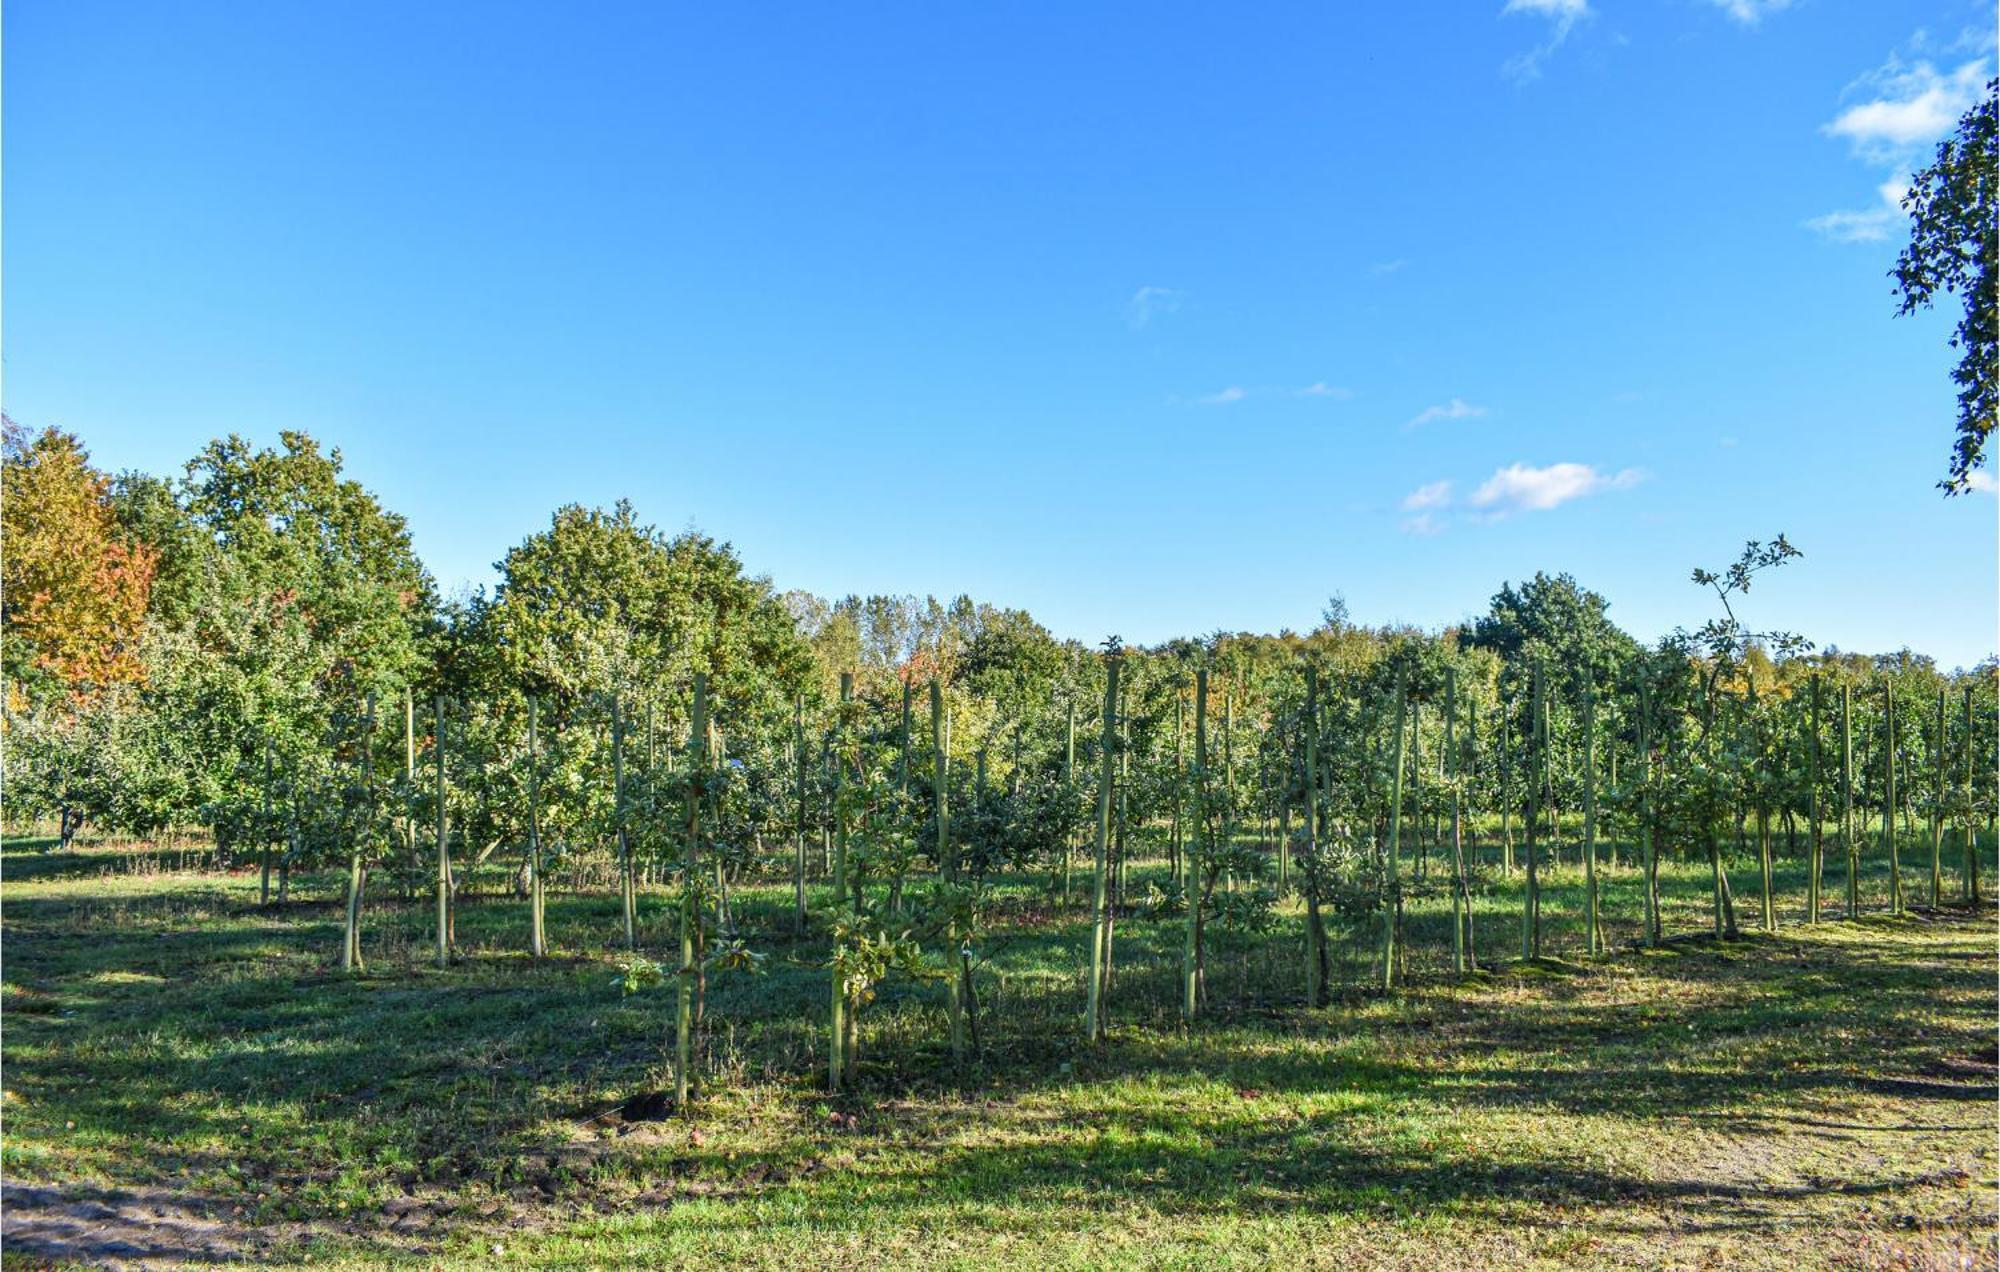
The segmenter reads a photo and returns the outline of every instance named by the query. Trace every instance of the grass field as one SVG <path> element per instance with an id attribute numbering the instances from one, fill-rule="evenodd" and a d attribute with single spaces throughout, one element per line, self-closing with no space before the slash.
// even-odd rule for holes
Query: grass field
<path id="1" fill-rule="evenodd" d="M 1995 923 L 1991 908 L 1804 924 L 1800 868 L 1781 869 L 1782 929 L 1725 944 L 1706 939 L 1706 867 L 1667 869 L 1669 945 L 1640 951 L 1637 872 L 1608 869 L 1604 891 L 1614 954 L 1582 958 L 1575 869 L 1556 873 L 1544 905 L 1556 959 L 1517 965 L 1516 883 L 1487 873 L 1477 913 L 1484 972 L 1456 979 L 1437 897 L 1412 916 L 1411 987 L 1390 999 L 1348 991 L 1331 1009 L 1301 1010 L 1295 912 L 1269 934 L 1217 938 L 1209 1018 L 1190 1034 L 1174 1023 L 1179 921 L 1120 920 L 1110 1042 L 1094 1053 L 1078 1047 L 1085 919 L 1027 879 L 1003 889 L 979 970 L 983 1055 L 953 1079 L 938 987 L 892 984 L 866 1016 L 860 1090 L 836 1103 L 823 1094 L 824 943 L 788 943 L 789 888 L 744 888 L 738 910 L 767 970 L 716 980 L 710 1007 L 713 1055 L 696 1120 L 624 1121 L 615 1106 L 667 1082 L 672 1000 L 618 984 L 613 897 L 552 896 L 553 958 L 526 959 L 526 907 L 507 896 L 469 900 L 459 918 L 461 962 L 430 967 L 428 903 L 378 896 L 367 917 L 368 975 L 342 979 L 334 876 L 304 878 L 285 908 L 257 908 L 255 875 L 187 869 L 190 857 L 125 845 L 55 852 L 18 840 L 4 854 L 4 1160 L 8 1267 L 228 1256 L 263 1264 L 664 1266 L 1991 1267 L 1996 1259 Z M 664 898 L 645 898 L 648 945 L 663 954 L 671 930 Z M 1745 926 L 1755 925 L 1754 870 L 1739 861 L 1734 878 Z M 1929 850 L 1911 845 L 1908 887 L 1924 893 Z"/>

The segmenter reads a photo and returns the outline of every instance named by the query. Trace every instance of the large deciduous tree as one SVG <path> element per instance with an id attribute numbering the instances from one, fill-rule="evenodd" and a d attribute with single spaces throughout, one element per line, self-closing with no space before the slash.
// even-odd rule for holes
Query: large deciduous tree
<path id="1" fill-rule="evenodd" d="M 112 508 L 109 479 L 90 465 L 87 453 L 74 435 L 48 428 L 30 441 L 10 420 L 7 424 L 4 462 L 0 462 L 0 527 L 7 549 L 0 557 L 0 629 L 4 629 L 6 673 L 10 690 L 26 690 L 32 681 L 49 682 L 80 696 L 144 679 L 139 647 L 158 554 L 123 531 Z"/>
<path id="2" fill-rule="evenodd" d="M 1507 665 L 1509 687 L 1516 690 L 1526 683 L 1526 668 L 1538 662 L 1552 672 L 1560 670 L 1575 684 L 1587 682 L 1601 689 L 1611 684 L 1620 669 L 1639 651 L 1636 641 L 1607 618 L 1608 601 L 1600 595 L 1582 587 L 1568 573 L 1551 576 L 1540 572 L 1522 585 L 1505 584 L 1494 596 L 1487 614 L 1476 619 L 1465 645 L 1495 651 Z"/>
<path id="3" fill-rule="evenodd" d="M 1949 341 L 1961 356 L 1952 376 L 1958 387 L 1957 437 L 1946 477 L 1939 485 L 1950 495 L 1970 489 L 1972 473 L 1984 464 L 1984 449 L 2000 406 L 2000 391 L 1996 391 L 2000 294 L 2000 202 L 1995 199 L 2000 180 L 2000 80 L 1992 80 L 1981 101 L 1962 117 L 1953 133 L 1941 143 L 1932 164 L 1914 174 L 1901 204 L 1911 217 L 1911 238 L 1892 270 L 1901 316 L 1932 305 L 1939 292 L 1958 296 L 1965 310 Z"/>

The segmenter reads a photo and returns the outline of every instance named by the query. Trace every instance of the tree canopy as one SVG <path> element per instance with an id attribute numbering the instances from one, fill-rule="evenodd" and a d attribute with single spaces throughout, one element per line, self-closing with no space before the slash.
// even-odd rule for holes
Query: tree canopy
<path id="1" fill-rule="evenodd" d="M 1958 387 L 1957 437 L 1942 488 L 1952 495 L 1970 489 L 1971 474 L 1985 463 L 1985 446 L 2000 407 L 1996 381 L 2000 369 L 2000 218 L 1996 187 L 2000 180 L 2000 80 L 1991 80 L 1981 101 L 1962 117 L 1953 133 L 1940 144 L 1932 163 L 1914 174 L 1901 204 L 1911 218 L 1911 237 L 1892 270 L 1901 316 L 1932 305 L 1939 294 L 1957 295 L 1965 308 L 1949 342 L 1961 355 L 1952 375 Z"/>

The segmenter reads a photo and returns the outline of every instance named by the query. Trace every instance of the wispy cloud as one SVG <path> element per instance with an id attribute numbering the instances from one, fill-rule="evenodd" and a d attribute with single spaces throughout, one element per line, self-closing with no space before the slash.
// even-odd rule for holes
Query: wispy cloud
<path id="1" fill-rule="evenodd" d="M 1734 21 L 1747 26 L 1756 26 L 1768 15 L 1790 7 L 1791 0 L 1710 0 L 1711 4 L 1721 9 Z"/>
<path id="2" fill-rule="evenodd" d="M 1502 69 L 1504 73 L 1518 81 L 1528 81 L 1540 76 L 1542 63 L 1562 45 L 1577 22 L 1593 14 L 1586 0 L 1508 0 L 1501 12 L 1501 16 L 1521 14 L 1543 19 L 1549 23 L 1547 40 L 1505 63 Z"/>
<path id="3" fill-rule="evenodd" d="M 1353 390 L 1344 386 L 1331 385 L 1322 380 L 1293 391 L 1293 395 L 1298 397 L 1325 398 L 1346 400 L 1354 397 Z"/>
<path id="4" fill-rule="evenodd" d="M 1428 537 L 1443 533 L 1447 527 L 1446 511 L 1452 503 L 1452 481 L 1440 480 L 1419 487 L 1403 498 L 1401 508 L 1407 514 L 1399 523 L 1399 528 L 1403 533 Z"/>
<path id="5" fill-rule="evenodd" d="M 2000 482 L 1997 482 L 1993 472 L 1987 469 L 1973 469 L 1967 476 L 1967 488 L 1974 492 L 1989 494 L 2000 492 Z"/>
<path id="6" fill-rule="evenodd" d="M 1446 404 L 1428 407 L 1407 422 L 1406 428 L 1414 428 L 1440 420 L 1457 420 L 1482 417 L 1488 412 L 1486 407 L 1469 403 L 1455 396 Z"/>
<path id="7" fill-rule="evenodd" d="M 1413 512 L 1444 507 L 1450 503 L 1452 487 L 1451 480 L 1440 480 L 1419 487 L 1404 498 L 1401 505 L 1404 510 Z"/>
<path id="8" fill-rule="evenodd" d="M 1560 462 L 1540 467 L 1518 462 L 1497 470 L 1471 494 L 1467 502 L 1493 519 L 1525 511 L 1548 511 L 1573 500 L 1610 491 L 1628 489 L 1643 480 L 1644 473 L 1631 467 L 1610 475 L 1586 463 Z"/>
<path id="9" fill-rule="evenodd" d="M 1328 383 L 1322 380 L 1301 387 L 1279 386 L 1248 386 L 1241 384 L 1232 384 L 1214 392 L 1199 395 L 1191 399 L 1175 397 L 1169 400 L 1185 404 L 1188 400 L 1203 406 L 1220 406 L 1231 405 L 1253 397 L 1278 397 L 1347 400 L 1354 396 L 1353 390 L 1347 387 Z"/>
<path id="10" fill-rule="evenodd" d="M 1185 299 L 1185 292 L 1172 288 L 1148 285 L 1139 288 L 1126 304 L 1126 316 L 1128 325 L 1135 329 L 1145 328 L 1157 317 L 1177 312 Z"/>
<path id="11" fill-rule="evenodd" d="M 1871 242 L 1886 239 L 1890 231 L 1904 216 L 1900 201 L 1908 188 L 1907 180 L 1897 176 L 1877 187 L 1878 205 L 1865 209 L 1837 211 L 1808 219 L 1806 226 L 1835 242 Z"/>
<path id="12" fill-rule="evenodd" d="M 1381 276 L 1390 274 L 1400 271 L 1410 263 L 1405 258 L 1398 258 L 1372 264 L 1369 268 L 1370 275 Z"/>
<path id="13" fill-rule="evenodd" d="M 1899 204 L 1909 185 L 1909 174 L 1928 145 L 1948 133 L 1965 111 L 1978 101 L 1990 72 L 1984 55 L 1942 72 L 1928 59 L 1892 54 L 1885 64 L 1856 81 L 1846 93 L 1860 96 L 1822 127 L 1826 135 L 1847 140 L 1855 158 L 1890 174 L 1876 186 L 1876 202 L 1866 208 L 1837 210 L 1806 220 L 1806 227 L 1835 242 L 1871 242 L 1885 239 L 1904 216 Z M 1928 40 L 1921 31 L 1909 42 L 1913 51 L 1926 48 Z"/>

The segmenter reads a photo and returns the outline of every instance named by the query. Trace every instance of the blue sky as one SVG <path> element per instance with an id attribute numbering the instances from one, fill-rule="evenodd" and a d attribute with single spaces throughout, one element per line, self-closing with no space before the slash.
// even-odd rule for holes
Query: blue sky
<path id="1" fill-rule="evenodd" d="M 1953 421 L 1948 314 L 1896 321 L 1886 273 L 1903 233 L 1888 198 L 1992 71 L 1991 5 L 1749 0 L 1503 0 L 1475 5 L 1103 6 L 145 3 L 15 0 L 5 8 L 5 408 L 20 422 L 78 431 L 105 467 L 173 471 L 209 436 L 303 428 L 344 449 L 351 471 L 409 519 L 419 549 L 447 589 L 492 581 L 491 563 L 565 503 L 632 499 L 645 518 L 726 538 L 782 588 L 957 594 L 1027 607 L 1059 633 L 1089 639 L 1311 626 L 1334 591 L 1360 620 L 1444 624 L 1480 611 L 1501 581 L 1565 569 L 1613 600 L 1612 616 L 1644 639 L 1708 617 L 1690 567 L 1725 563 L 1746 539 L 1786 531 L 1807 555 L 1753 593 L 1747 617 L 1850 649 L 1914 648 L 1968 664 L 1995 647 L 1995 498 L 1938 496 Z"/>

